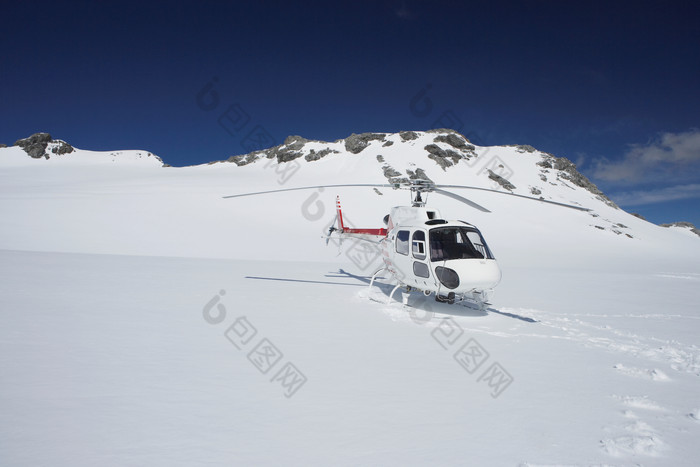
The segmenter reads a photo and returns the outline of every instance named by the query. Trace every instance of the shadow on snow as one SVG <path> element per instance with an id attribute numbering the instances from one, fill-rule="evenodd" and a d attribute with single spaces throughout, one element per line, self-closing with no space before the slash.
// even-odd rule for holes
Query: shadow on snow
<path id="1" fill-rule="evenodd" d="M 539 321 L 532 318 L 498 310 L 492 307 L 482 310 L 475 309 L 467 306 L 451 305 L 431 300 L 420 293 L 415 293 L 410 296 L 408 306 L 421 309 L 438 314 L 463 317 L 482 317 L 492 313 L 530 323 L 535 323 Z M 330 285 L 336 285 L 360 287 L 368 286 L 371 281 L 371 276 L 365 276 L 353 274 L 340 268 L 337 272 L 327 274 L 323 277 L 337 279 L 349 278 L 357 281 L 361 283 L 352 283 L 333 281 L 310 280 L 274 277 L 249 276 L 245 276 L 246 279 L 315 284 Z M 388 278 L 379 276 L 375 279 L 374 286 L 384 294 L 387 300 L 395 285 L 380 282 Z M 400 303 L 400 297 L 396 303 Z"/>

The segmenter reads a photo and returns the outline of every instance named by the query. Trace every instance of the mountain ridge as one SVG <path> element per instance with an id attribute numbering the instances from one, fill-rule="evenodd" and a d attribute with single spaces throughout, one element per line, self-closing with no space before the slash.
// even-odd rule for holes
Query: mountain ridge
<path id="1" fill-rule="evenodd" d="M 508 193 L 516 193 L 542 199 L 552 199 L 552 195 L 547 193 L 550 186 L 577 187 L 582 188 L 596 199 L 615 209 L 621 209 L 578 169 L 574 163 L 565 157 L 556 156 L 527 145 L 476 146 L 466 137 L 455 130 L 442 128 L 424 131 L 401 131 L 397 133 L 374 132 L 355 134 L 332 142 L 310 139 L 297 135 L 289 135 L 282 144 L 225 159 L 187 167 L 217 166 L 225 163 L 241 168 L 264 162 L 266 167 L 274 160 L 278 166 L 289 164 L 313 163 L 341 156 L 350 158 L 370 154 L 375 159 L 384 180 L 391 184 L 406 182 L 413 179 L 431 179 L 428 172 L 437 168 L 437 174 L 455 170 L 457 166 L 473 168 L 477 173 L 477 184 L 486 185 Z M 86 151 L 75 148 L 63 140 L 53 139 L 49 133 L 35 133 L 29 137 L 16 141 L 13 147 L 0 150 L 4 152 L 19 146 L 31 159 L 66 160 L 88 152 L 90 161 L 108 155 L 111 162 L 126 158 L 132 160 L 151 159 L 150 165 L 171 168 L 161 158 L 148 152 L 144 158 L 144 151 Z M 515 175 L 516 170 L 511 167 L 518 158 L 528 158 L 534 164 L 538 180 L 531 177 L 527 180 Z M 418 156 L 407 163 L 400 157 L 396 157 L 397 150 L 407 149 Z M 619 235 L 624 233 L 618 223 L 612 223 L 609 229 Z M 698 235 L 698 229 L 691 225 L 688 230 Z M 527 172 L 532 172 L 531 166 L 523 165 Z M 393 157 L 388 156 L 387 152 L 393 152 Z"/>
<path id="2" fill-rule="evenodd" d="M 385 138 L 389 135 L 399 135 L 403 143 L 416 140 L 420 134 L 436 134 L 432 143 L 425 146 L 426 156 L 444 170 L 458 163 L 463 159 L 467 160 L 477 156 L 475 152 L 476 147 L 463 135 L 453 129 L 434 129 L 422 132 L 416 131 L 403 131 L 396 133 L 379 133 L 371 132 L 351 135 L 333 142 L 309 139 L 296 135 L 289 135 L 282 144 L 269 148 L 206 163 L 211 164 L 230 162 L 242 167 L 263 158 L 269 159 L 276 158 L 278 163 L 290 162 L 302 157 L 308 162 L 316 161 L 331 154 L 341 154 L 340 150 L 331 146 L 343 146 L 348 153 L 356 155 L 367 149 L 372 141 L 380 141 L 385 148 L 395 143 Z M 577 170 L 575 164 L 568 159 L 538 150 L 528 145 L 504 145 L 491 148 L 508 147 L 516 148 L 520 153 L 539 153 L 544 159 L 537 164 L 546 169 L 560 170 L 564 178 L 600 197 L 610 206 L 617 207 L 615 203 L 601 191 L 587 177 Z M 19 146 L 32 158 L 37 159 L 72 153 L 75 149 L 72 145 L 62 140 L 54 140 L 49 133 L 36 133 L 26 138 L 17 140 L 13 146 Z M 508 182 L 508 178 L 489 169 L 489 177 L 507 190 L 516 188 Z M 409 178 L 400 178 L 390 166 L 386 166 L 385 175 L 390 183 L 404 182 L 417 175 L 407 174 Z M 306 148 L 308 142 L 327 146 L 322 149 Z M 154 156 L 166 167 L 171 167 L 159 157 Z"/>

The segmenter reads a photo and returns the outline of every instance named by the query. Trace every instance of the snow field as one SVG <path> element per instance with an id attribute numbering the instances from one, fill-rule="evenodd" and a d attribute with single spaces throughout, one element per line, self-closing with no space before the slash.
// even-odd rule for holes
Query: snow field
<path id="1" fill-rule="evenodd" d="M 79 152 L 74 159 L 31 160 L 14 148 L 0 149 L 0 452 L 3 465 L 431 465 L 697 465 L 700 411 L 700 316 L 697 311 L 700 249 L 688 233 L 657 227 L 609 207 L 579 188 L 540 183 L 535 155 L 510 148 L 475 148 L 481 158 L 443 171 L 418 151 L 435 136 L 423 134 L 408 145 L 392 134 L 393 147 L 376 141 L 358 155 L 336 154 L 312 163 L 301 162 L 292 174 L 264 161 L 242 167 L 226 164 L 162 169 L 154 158 Z M 376 154 L 398 170 L 423 168 L 436 182 L 490 186 L 480 171 L 498 155 L 520 191 L 538 185 L 546 197 L 593 207 L 590 214 L 478 191 L 467 196 L 495 211 L 484 215 L 432 194 L 428 202 L 448 217 L 472 221 L 482 230 L 504 273 L 491 307 L 482 312 L 411 295 L 408 308 L 398 300 L 385 304 L 392 287 L 381 280 L 371 292 L 366 287 L 379 257 L 351 242 L 325 244 L 321 237 L 332 219 L 335 196 L 340 193 L 347 219 L 358 227 L 377 227 L 390 206 L 407 202 L 408 193 L 386 189 L 331 189 L 224 200 L 222 195 L 320 183 L 385 183 Z"/>

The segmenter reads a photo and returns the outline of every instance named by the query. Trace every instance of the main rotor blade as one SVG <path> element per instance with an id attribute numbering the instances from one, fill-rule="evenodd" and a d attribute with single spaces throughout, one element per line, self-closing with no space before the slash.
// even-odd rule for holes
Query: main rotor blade
<path id="1" fill-rule="evenodd" d="M 591 209 L 550 200 L 547 200 L 529 196 L 508 192 L 492 189 L 485 188 L 472 186 L 452 185 L 435 185 L 436 187 L 443 188 L 447 188 L 468 189 L 486 191 L 508 195 L 551 204 L 587 212 L 591 211 Z M 434 191 L 438 191 L 437 189 Z"/>
<path id="2" fill-rule="evenodd" d="M 454 193 L 444 190 L 437 188 L 433 188 L 433 191 L 442 195 L 456 200 L 466 204 L 480 211 L 490 213 L 491 211 L 484 207 L 468 199 Z"/>
<path id="3" fill-rule="evenodd" d="M 519 194 L 481 187 L 460 185 L 444 185 L 432 184 L 432 182 L 426 181 L 430 183 L 425 191 L 429 192 L 434 191 L 448 197 L 452 198 L 484 212 L 490 212 L 489 210 L 465 198 L 442 189 L 447 188 L 468 189 L 485 191 L 518 197 L 527 199 L 574 209 L 586 212 L 591 211 L 590 209 L 572 205 L 555 201 L 547 200 Z M 362 187 L 391 188 L 396 189 L 405 187 L 408 188 L 415 185 L 409 182 L 408 184 L 399 183 L 389 184 L 342 184 L 320 185 L 280 189 L 224 196 L 222 198 L 232 198 L 257 195 L 283 192 L 327 188 L 358 187 Z"/>
<path id="4" fill-rule="evenodd" d="M 266 194 L 282 192 L 305 190 L 313 189 L 326 188 L 351 187 L 381 187 L 398 188 L 399 184 L 337 184 L 333 185 L 323 185 L 288 188 L 273 190 L 240 194 L 234 195 L 223 196 L 223 198 L 231 198 Z"/>

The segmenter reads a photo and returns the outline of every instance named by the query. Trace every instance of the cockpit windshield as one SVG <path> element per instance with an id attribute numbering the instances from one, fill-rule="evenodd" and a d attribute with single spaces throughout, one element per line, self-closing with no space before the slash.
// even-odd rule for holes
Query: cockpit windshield
<path id="1" fill-rule="evenodd" d="M 430 257 L 431 261 L 440 261 L 458 259 L 482 258 L 493 259 L 493 256 L 480 233 L 476 229 L 465 227 L 441 227 L 430 230 L 429 236 L 430 240 Z"/>

